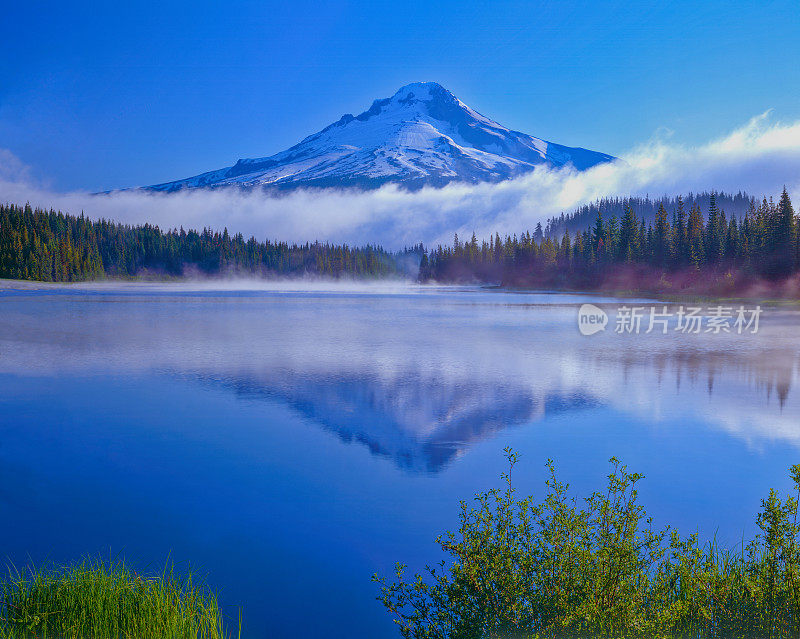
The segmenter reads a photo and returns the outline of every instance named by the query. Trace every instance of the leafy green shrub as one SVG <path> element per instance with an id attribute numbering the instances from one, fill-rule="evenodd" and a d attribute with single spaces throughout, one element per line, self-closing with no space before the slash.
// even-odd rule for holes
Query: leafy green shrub
<path id="1" fill-rule="evenodd" d="M 403 637 L 417 639 L 463 639 L 505 637 L 800 637 L 800 552 L 798 546 L 797 496 L 782 499 L 772 490 L 756 520 L 760 533 L 738 551 L 720 549 L 714 541 L 701 546 L 696 535 L 683 537 L 668 527 L 657 531 L 639 501 L 636 486 L 643 476 L 632 472 L 613 457 L 606 489 L 581 500 L 569 494 L 569 486 L 558 481 L 552 460 L 547 462 L 549 474 L 545 499 L 537 504 L 532 497 L 518 499 L 510 477 L 518 456 L 508 449 L 509 473 L 502 475 L 504 487 L 476 495 L 473 508 L 461 501 L 459 531 L 437 536 L 437 543 L 452 560 L 427 569 L 427 574 L 405 580 L 406 565 L 398 564 L 394 582 L 375 575 L 381 602 L 394 617 Z M 800 465 L 791 468 L 796 490 L 800 491 Z"/>

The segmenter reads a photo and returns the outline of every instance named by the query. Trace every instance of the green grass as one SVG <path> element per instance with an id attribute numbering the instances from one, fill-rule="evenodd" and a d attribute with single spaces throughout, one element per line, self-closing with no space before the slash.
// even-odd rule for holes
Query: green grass
<path id="1" fill-rule="evenodd" d="M 0 585 L 0 638 L 105 639 L 215 639 L 227 637 L 216 595 L 203 584 L 195 581 L 190 573 L 179 577 L 171 566 L 157 575 L 140 575 L 122 562 L 87 559 L 82 563 L 61 567 L 12 569 Z"/>

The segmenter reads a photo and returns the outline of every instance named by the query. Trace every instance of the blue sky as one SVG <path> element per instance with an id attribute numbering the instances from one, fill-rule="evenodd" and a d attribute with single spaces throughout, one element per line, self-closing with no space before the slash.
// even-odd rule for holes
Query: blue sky
<path id="1" fill-rule="evenodd" d="M 5 7 L 0 45 L 0 148 L 9 150 L 54 188 L 100 190 L 176 179 L 230 164 L 240 157 L 265 156 L 283 149 L 349 112 L 358 113 L 410 81 L 438 81 L 471 106 L 507 126 L 557 142 L 618 154 L 669 129 L 675 143 L 698 144 L 727 133 L 768 108 L 779 121 L 800 119 L 800 4 L 793 2 L 426 2 L 298 2 L 168 3 L 156 9 L 151 3 L 18 3 Z"/>

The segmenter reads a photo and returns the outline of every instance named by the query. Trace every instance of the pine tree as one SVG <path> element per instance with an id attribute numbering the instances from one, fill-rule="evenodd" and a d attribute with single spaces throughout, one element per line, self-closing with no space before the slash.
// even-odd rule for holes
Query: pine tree
<path id="1" fill-rule="evenodd" d="M 604 261 L 607 249 L 606 229 L 602 218 L 602 214 L 598 211 L 597 216 L 592 234 L 592 246 L 593 256 L 596 261 L 600 262 Z"/>
<path id="2" fill-rule="evenodd" d="M 719 232 L 720 228 L 719 211 L 716 204 L 716 194 L 711 192 L 708 214 L 705 230 L 705 252 L 706 260 L 710 263 L 718 261 L 721 256 L 721 251 L 722 239 Z"/>
<path id="3" fill-rule="evenodd" d="M 673 242 L 673 264 L 677 267 L 683 266 L 687 260 L 686 221 L 686 216 L 682 199 L 679 195 L 676 199 L 676 209 L 673 214 L 672 234 Z"/>
<path id="4" fill-rule="evenodd" d="M 570 265 L 571 252 L 572 252 L 570 235 L 568 230 L 565 230 L 564 233 L 559 250 L 559 263 L 562 268 L 566 268 Z"/>
<path id="5" fill-rule="evenodd" d="M 634 260 L 637 256 L 637 241 L 638 225 L 636 216 L 633 210 L 630 206 L 626 205 L 625 207 L 619 234 L 619 244 L 617 256 L 617 260 L 629 262 Z"/>
<path id="6" fill-rule="evenodd" d="M 766 271 L 770 277 L 784 277 L 790 273 L 794 262 L 795 234 L 795 214 L 787 191 L 784 186 L 780 200 L 773 213 L 773 221 L 771 225 L 771 239 Z"/>
<path id="7" fill-rule="evenodd" d="M 655 226 L 653 230 L 653 245 L 652 249 L 653 253 L 653 259 L 656 266 L 666 267 L 670 257 L 671 249 L 670 225 L 667 219 L 667 213 L 662 203 L 660 204 L 657 213 Z"/>
<path id="8" fill-rule="evenodd" d="M 690 210 L 687 225 L 687 249 L 686 262 L 692 264 L 695 268 L 699 268 L 705 261 L 704 243 L 703 241 L 704 231 L 702 215 L 698 206 L 694 205 Z"/>

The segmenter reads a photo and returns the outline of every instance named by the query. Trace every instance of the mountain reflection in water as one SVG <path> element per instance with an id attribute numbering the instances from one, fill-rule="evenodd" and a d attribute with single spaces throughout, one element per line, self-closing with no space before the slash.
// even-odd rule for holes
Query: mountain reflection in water
<path id="1" fill-rule="evenodd" d="M 667 412 L 676 418 L 701 415 L 709 425 L 754 444 L 767 438 L 800 443 L 797 399 L 791 395 L 798 373 L 800 313 L 794 308 L 766 308 L 757 335 L 617 335 L 612 330 L 590 337 L 580 336 L 575 325 L 576 308 L 588 298 L 574 295 L 526 294 L 476 290 L 402 288 L 396 291 L 256 291 L 208 292 L 166 287 L 79 291 L 43 290 L 24 297 L 5 297 L 0 322 L 0 371 L 21 374 L 47 374 L 67 369 L 80 374 L 162 372 L 228 388 L 243 398 L 276 398 L 346 442 L 356 442 L 410 471 L 437 472 L 475 443 L 507 428 L 535 422 L 546 415 L 609 405 L 657 424 Z M 51 314 L 31 313 L 36 304 L 50 304 Z M 616 301 L 594 298 L 595 303 L 613 305 Z"/>

